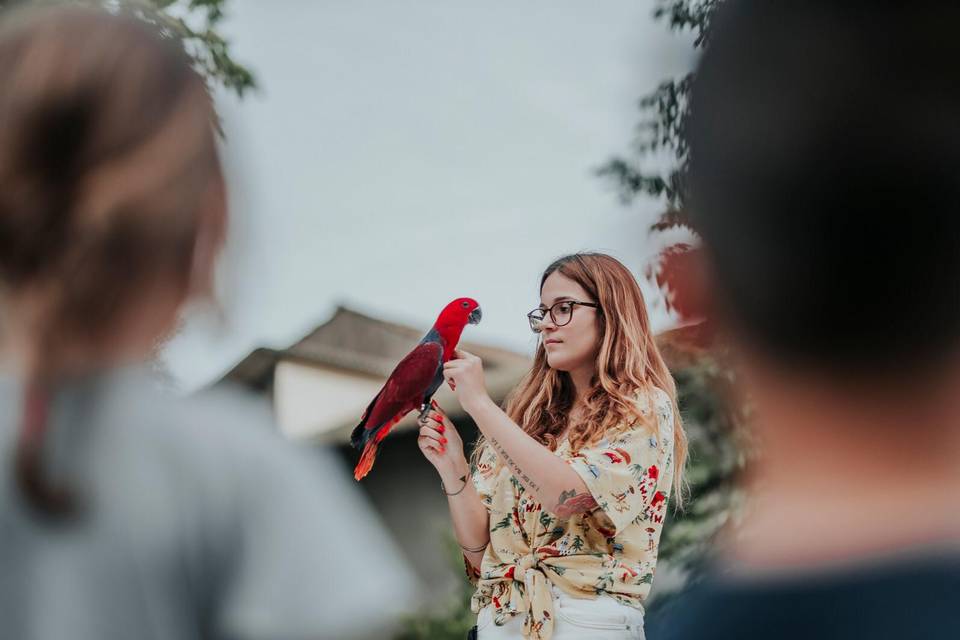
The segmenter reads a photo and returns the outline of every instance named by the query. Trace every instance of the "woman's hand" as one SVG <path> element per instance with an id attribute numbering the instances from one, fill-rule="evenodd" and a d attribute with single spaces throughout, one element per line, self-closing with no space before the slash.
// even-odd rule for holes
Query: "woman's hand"
<path id="1" fill-rule="evenodd" d="M 458 350 L 454 352 L 455 358 L 444 364 L 444 376 L 457 397 L 463 409 L 470 414 L 484 402 L 490 400 L 485 384 L 485 378 L 481 359 L 476 356 L 465 351 Z"/>
<path id="2" fill-rule="evenodd" d="M 437 470 L 448 493 L 452 493 L 460 489 L 464 482 L 469 482 L 469 466 L 464 455 L 463 442 L 454 425 L 435 401 L 431 400 L 431 410 L 421 424 L 418 440 L 418 446 L 428 460 Z"/>

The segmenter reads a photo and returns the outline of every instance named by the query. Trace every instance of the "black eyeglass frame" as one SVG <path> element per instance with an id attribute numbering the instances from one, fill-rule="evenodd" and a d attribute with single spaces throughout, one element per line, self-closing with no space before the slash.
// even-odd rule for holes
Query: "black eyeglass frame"
<path id="1" fill-rule="evenodd" d="M 558 301 L 546 309 L 539 307 L 531 311 L 527 315 L 531 330 L 535 333 L 541 333 L 543 330 L 536 326 L 544 320 L 548 314 L 556 327 L 565 326 L 571 322 L 575 306 L 585 306 L 601 310 L 599 304 L 568 299 Z M 572 304 L 569 316 L 566 321 L 562 323 L 558 322 L 553 310 L 558 306 L 563 304 Z M 534 314 L 540 314 L 538 317 Z"/>

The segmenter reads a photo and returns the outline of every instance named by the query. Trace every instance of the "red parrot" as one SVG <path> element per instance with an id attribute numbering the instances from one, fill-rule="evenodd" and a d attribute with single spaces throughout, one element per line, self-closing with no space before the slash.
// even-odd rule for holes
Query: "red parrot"
<path id="1" fill-rule="evenodd" d="M 379 444 L 387 435 L 392 427 L 411 411 L 418 409 L 422 420 L 429 410 L 431 398 L 443 382 L 443 364 L 452 359 L 462 332 L 467 324 L 478 324 L 483 314 L 477 302 L 470 298 L 459 298 L 449 303 L 440 313 L 434 325 L 413 350 L 399 362 L 381 389 L 370 403 L 351 435 L 351 443 L 354 448 L 363 452 L 355 470 L 355 479 L 360 480 L 371 470 Z"/>

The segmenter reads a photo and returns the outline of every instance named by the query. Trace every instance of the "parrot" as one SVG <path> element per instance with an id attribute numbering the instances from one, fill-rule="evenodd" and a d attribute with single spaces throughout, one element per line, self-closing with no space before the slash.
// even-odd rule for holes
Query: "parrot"
<path id="1" fill-rule="evenodd" d="M 471 298 L 458 298 L 446 305 L 431 328 L 411 352 L 398 363 L 380 390 L 371 401 L 351 435 L 351 445 L 362 454 L 353 474 L 357 482 L 367 475 L 373 466 L 379 444 L 388 434 L 391 428 L 412 410 L 419 410 L 420 420 L 429 412 L 432 397 L 443 382 L 443 364 L 452 359 L 462 333 L 467 324 L 478 324 L 483 316 L 478 302 Z"/>

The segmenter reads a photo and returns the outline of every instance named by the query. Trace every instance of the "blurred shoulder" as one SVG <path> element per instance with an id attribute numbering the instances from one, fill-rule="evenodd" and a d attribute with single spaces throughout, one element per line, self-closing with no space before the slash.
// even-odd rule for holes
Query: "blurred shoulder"
<path id="1" fill-rule="evenodd" d="M 127 433 L 122 438 L 137 447 L 149 446 L 155 455 L 173 456 L 199 464 L 222 468 L 228 464 L 251 464 L 257 466 L 298 456 L 297 447 L 288 442 L 277 430 L 268 400 L 231 385 L 221 385 L 184 396 L 163 388 L 150 373 L 137 372 L 116 383 L 110 401 L 110 423 L 117 429 Z"/>

